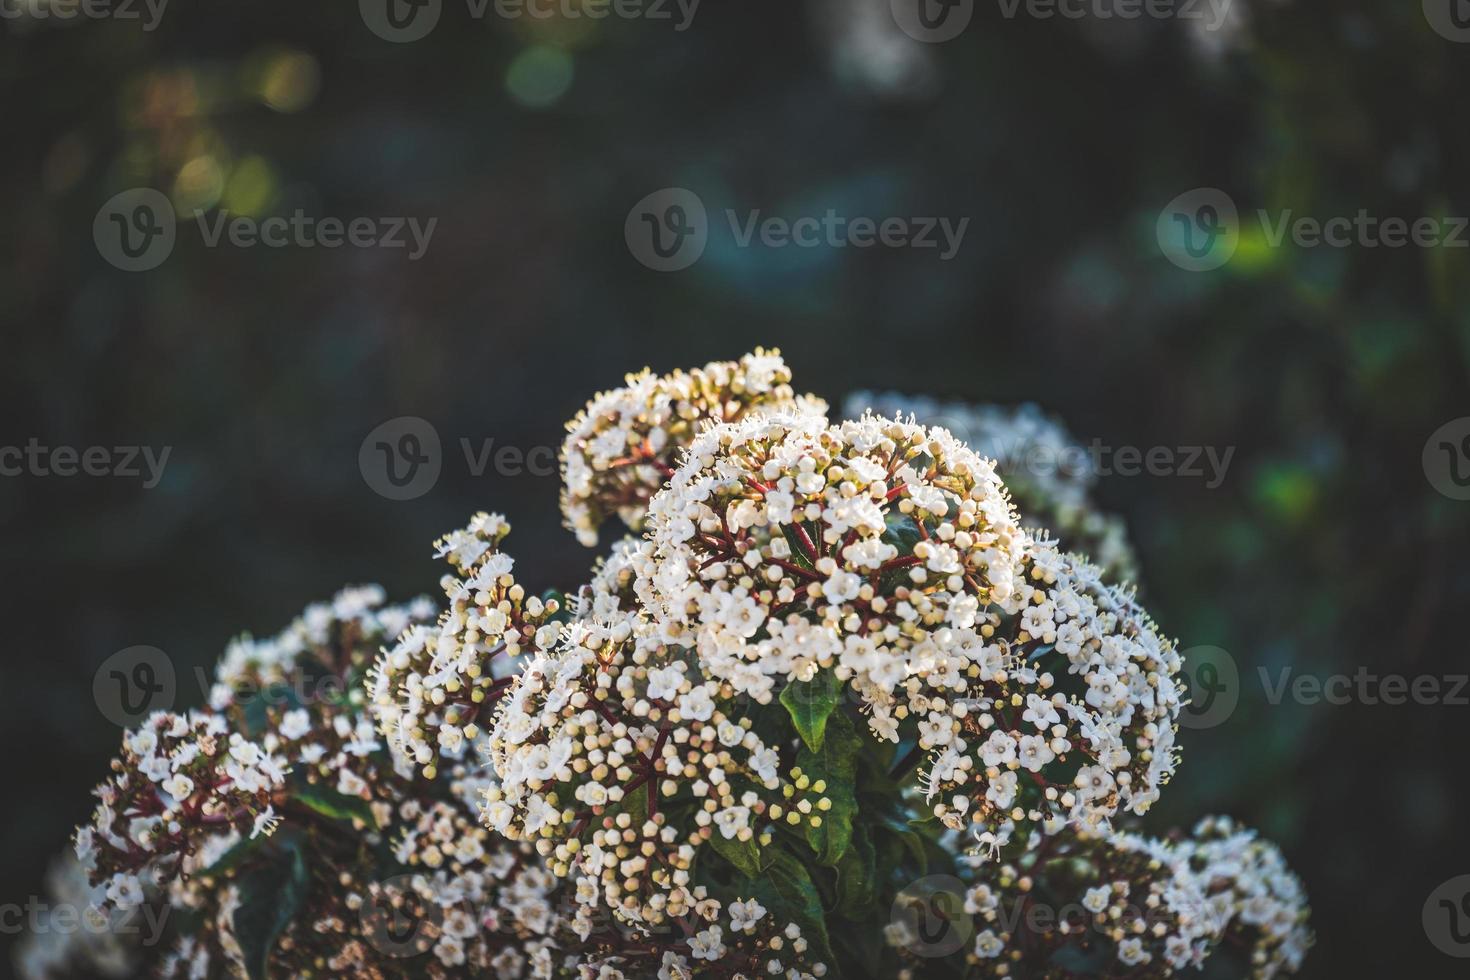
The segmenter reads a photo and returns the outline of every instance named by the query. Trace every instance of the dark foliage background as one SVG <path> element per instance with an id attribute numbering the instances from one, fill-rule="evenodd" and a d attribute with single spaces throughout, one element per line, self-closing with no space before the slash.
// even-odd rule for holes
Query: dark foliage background
<path id="1" fill-rule="evenodd" d="M 173 2 L 159 24 L 0 22 L 4 150 L 0 157 L 0 444 L 172 446 L 163 482 L 25 476 L 0 479 L 4 807 L 4 902 L 23 902 L 78 819 L 119 738 L 91 698 L 93 671 L 112 652 L 137 643 L 164 648 L 180 668 L 180 703 L 202 701 L 191 667 L 211 664 L 237 631 L 271 632 L 345 582 L 379 581 L 400 598 L 437 588 L 429 541 L 482 507 L 510 514 L 518 566 L 535 585 L 574 584 L 593 561 L 559 526 L 554 476 L 471 475 L 457 449 L 460 438 L 530 449 L 559 443 L 563 419 L 629 369 L 686 366 L 779 344 L 803 387 L 836 401 L 851 388 L 891 388 L 1003 403 L 1038 401 L 1086 440 L 1116 445 L 1237 447 L 1225 483 L 1147 476 L 1104 480 L 1099 495 L 1135 529 L 1150 606 L 1171 635 L 1231 651 L 1245 678 L 1241 705 L 1225 725 L 1185 735 L 1185 765 L 1150 820 L 1156 830 L 1214 811 L 1236 814 L 1278 841 L 1309 885 L 1319 938 L 1308 976 L 1462 975 L 1424 936 L 1420 909 L 1436 884 L 1470 870 L 1463 807 L 1467 706 L 1270 705 L 1255 672 L 1463 674 L 1470 505 L 1436 493 L 1419 462 L 1429 433 L 1470 409 L 1470 255 L 1461 249 L 1273 248 L 1247 230 L 1235 260 L 1213 273 L 1186 273 L 1160 255 L 1153 224 L 1168 200 L 1197 186 L 1225 189 L 1245 213 L 1455 215 L 1470 209 L 1470 48 L 1431 31 L 1418 3 L 1233 0 L 1234 29 L 1206 35 L 1181 21 L 1007 18 L 984 2 L 960 39 L 928 46 L 895 36 L 884 3 L 763 1 L 702 5 L 689 29 L 634 19 L 473 20 L 454 2 L 426 40 L 390 45 L 367 31 L 353 4 Z M 904 249 L 733 249 L 725 235 L 688 271 L 662 275 L 637 264 L 623 242 L 623 221 L 635 200 L 668 185 L 695 189 L 714 213 L 970 216 L 958 257 Z M 180 211 L 438 217 L 428 254 L 410 263 L 401 250 L 205 247 L 190 220 L 161 268 L 128 275 L 100 258 L 90 228 L 103 201 L 135 185 L 162 188 Z M 446 442 L 445 472 L 430 494 L 398 503 L 371 492 L 356 463 L 365 433 L 401 414 L 429 418 Z"/>

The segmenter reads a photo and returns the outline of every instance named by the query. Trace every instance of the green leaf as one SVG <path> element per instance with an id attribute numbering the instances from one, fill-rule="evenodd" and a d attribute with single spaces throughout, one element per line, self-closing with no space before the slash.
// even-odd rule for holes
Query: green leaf
<path id="1" fill-rule="evenodd" d="M 870 916 L 878 893 L 877 857 L 867 829 L 859 824 L 854 830 L 851 845 L 837 866 L 837 911 L 848 918 L 860 921 Z"/>
<path id="2" fill-rule="evenodd" d="M 753 878 L 760 875 L 762 870 L 760 845 L 753 837 L 743 842 L 737 838 L 727 839 L 717 829 L 709 839 L 714 850 L 728 861 L 745 876 Z"/>
<path id="3" fill-rule="evenodd" d="M 373 829 L 377 829 L 377 823 L 369 803 L 359 797 L 346 795 L 321 785 L 302 782 L 297 785 L 292 798 L 315 812 L 331 819 L 349 822 L 356 820 Z"/>
<path id="4" fill-rule="evenodd" d="M 299 836 L 277 834 L 273 860 L 241 876 L 239 880 L 240 903 L 234 912 L 233 923 L 248 977 L 252 980 L 264 980 L 267 976 L 270 957 L 279 938 L 300 910 L 309 888 L 309 877 L 302 843 Z"/>
<path id="5" fill-rule="evenodd" d="M 883 542 L 894 546 L 898 551 L 898 557 L 911 556 L 917 543 L 923 539 L 916 521 L 913 517 L 894 509 L 888 512 L 885 518 L 886 529 L 881 538 Z"/>
<path id="6" fill-rule="evenodd" d="M 889 818 L 879 825 L 879 828 L 896 840 L 914 859 L 920 875 L 928 875 L 928 854 L 925 844 L 925 838 L 908 823 L 896 818 Z"/>
<path id="7" fill-rule="evenodd" d="M 1116 957 L 1116 952 L 1113 946 L 1105 941 L 1099 941 L 1088 951 L 1073 945 L 1062 946 L 1053 952 L 1049 959 L 1049 964 L 1072 974 L 1083 976 L 1094 976 L 1102 973 Z"/>
<path id="8" fill-rule="evenodd" d="M 635 827 L 639 827 L 649 819 L 649 805 L 648 800 L 649 784 L 645 783 L 635 789 L 625 793 L 617 805 L 622 812 L 628 813 Z"/>
<path id="9" fill-rule="evenodd" d="M 770 864 L 760 877 L 747 879 L 738 890 L 743 898 L 754 896 L 765 906 L 775 922 L 796 922 L 809 945 L 809 957 L 830 964 L 835 964 L 820 896 L 808 870 L 802 862 L 783 849 L 775 848 L 770 851 Z"/>
<path id="10" fill-rule="evenodd" d="M 826 727 L 826 736 L 820 750 L 804 748 L 798 753 L 797 765 L 814 783 L 818 780 L 826 781 L 822 795 L 831 801 L 830 809 L 813 811 L 822 817 L 820 826 L 805 825 L 807 840 L 821 864 L 829 867 L 836 866 L 847 850 L 851 841 L 857 808 L 855 785 L 858 760 L 863 743 L 844 713 L 835 713 Z"/>
<path id="11" fill-rule="evenodd" d="M 269 837 L 261 835 L 251 838 L 245 838 L 234 845 L 212 864 L 198 873 L 199 878 L 216 878 L 246 863 L 270 841 Z"/>
<path id="12" fill-rule="evenodd" d="M 782 690 L 780 698 L 807 747 L 814 751 L 822 749 L 828 720 L 841 701 L 842 687 L 831 670 L 822 670 L 809 682 L 796 681 L 789 684 Z"/>

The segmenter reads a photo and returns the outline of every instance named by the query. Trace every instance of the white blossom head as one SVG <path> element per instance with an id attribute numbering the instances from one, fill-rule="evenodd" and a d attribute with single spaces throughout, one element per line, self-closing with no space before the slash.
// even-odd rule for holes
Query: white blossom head
<path id="1" fill-rule="evenodd" d="M 811 395 L 796 396 L 790 387 L 791 373 L 777 350 L 758 349 L 735 362 L 713 362 L 701 368 L 658 376 L 647 370 L 627 376 L 625 386 L 598 394 L 567 426 L 568 434 L 562 446 L 562 511 L 566 525 L 585 546 L 596 545 L 599 525 L 615 514 L 631 529 L 641 529 L 648 501 L 671 474 L 678 455 L 705 423 L 737 420 L 762 411 L 792 411 L 825 415 L 826 403 Z"/>

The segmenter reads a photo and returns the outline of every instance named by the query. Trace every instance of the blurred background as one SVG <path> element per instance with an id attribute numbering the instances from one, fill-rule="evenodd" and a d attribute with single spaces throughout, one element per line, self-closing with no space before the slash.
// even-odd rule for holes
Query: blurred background
<path id="1" fill-rule="evenodd" d="M 1458 704 L 1274 704 L 1258 675 L 1466 674 L 1470 446 L 1470 308 L 1470 236 L 1452 219 L 1470 213 L 1470 17 L 1456 3 L 1181 0 L 1170 15 L 1118 16 L 1114 0 L 1089 0 L 1068 16 L 1022 0 L 890 8 L 889 0 L 780 0 L 611 7 L 561 0 L 538 9 L 452 0 L 422 4 L 123 4 L 62 20 L 60 3 L 25 0 L 0 18 L 5 151 L 0 157 L 0 447 L 38 448 L 0 477 L 0 567 L 7 645 L 0 666 L 5 783 L 0 903 L 25 903 L 81 818 L 121 734 L 92 697 L 97 668 L 124 647 L 157 646 L 178 668 L 177 706 L 203 702 L 193 667 L 209 668 L 235 633 L 272 633 L 345 583 L 379 582 L 400 599 L 437 590 L 430 540 L 484 507 L 509 514 L 518 569 L 535 586 L 575 586 L 596 557 L 561 529 L 548 453 L 585 399 L 646 364 L 663 371 L 779 345 L 802 389 L 837 403 L 852 389 L 891 389 L 969 401 L 1038 404 L 1088 445 L 1233 450 L 1219 483 L 1182 473 L 1103 476 L 1095 494 L 1132 528 L 1148 607 L 1183 647 L 1221 647 L 1239 668 L 1239 703 L 1221 723 L 1184 733 L 1184 766 L 1147 823 L 1159 833 L 1213 811 L 1233 814 L 1279 842 L 1310 892 L 1318 941 L 1306 975 L 1332 978 L 1408 968 L 1416 978 L 1464 975 L 1425 935 L 1425 902 L 1440 883 L 1470 871 L 1464 832 L 1467 690 Z M 741 240 L 741 226 L 829 213 L 850 219 L 969 219 L 957 248 Z M 442 443 L 440 475 L 409 500 L 378 492 L 359 459 L 369 432 L 404 415 L 426 420 Z M 1360 214 L 1447 228 L 1438 246 L 1272 240 L 1281 221 Z M 364 243 L 328 247 L 304 231 L 280 247 L 215 232 L 221 220 L 297 215 L 363 220 Z M 665 189 L 684 188 L 705 208 L 701 254 L 674 272 L 634 239 L 645 215 L 675 243 L 694 215 Z M 96 475 L 67 475 L 59 447 L 94 453 Z"/>

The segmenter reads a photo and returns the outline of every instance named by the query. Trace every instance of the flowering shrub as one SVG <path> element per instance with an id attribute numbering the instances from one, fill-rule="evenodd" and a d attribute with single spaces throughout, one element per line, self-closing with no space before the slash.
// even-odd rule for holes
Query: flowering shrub
<path id="1" fill-rule="evenodd" d="M 618 541 L 579 589 L 535 597 L 516 581 L 503 517 L 484 513 L 438 542 L 446 602 L 385 606 L 380 589 L 349 589 L 269 641 L 240 640 L 225 653 L 207 707 L 184 715 L 157 714 L 129 734 L 76 845 L 99 917 L 144 905 L 171 910 L 168 950 L 151 958 L 159 975 L 191 977 L 287 975 L 621 977 L 1165 976 L 1212 961 L 1261 978 L 1295 972 L 1310 944 L 1303 891 L 1274 848 L 1225 820 L 1205 820 L 1190 839 L 1148 840 L 1135 829 L 1179 765 L 1180 654 L 1112 573 L 1053 540 L 1019 510 L 994 464 L 944 428 L 870 414 L 832 424 L 820 399 L 794 393 L 778 352 L 757 351 L 739 361 L 657 378 L 646 371 L 596 399 L 570 424 L 564 452 L 564 517 L 586 544 L 614 512 L 639 535 Z M 939 944 L 914 924 L 915 882 L 954 881 L 945 927 L 960 940 Z M 39 975 L 100 953 L 81 948 L 31 957 Z M 1046 513 L 1047 487 L 1037 482 L 1022 499 Z"/>

